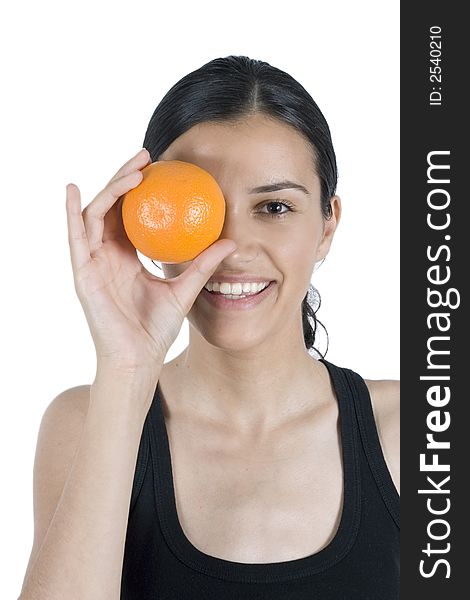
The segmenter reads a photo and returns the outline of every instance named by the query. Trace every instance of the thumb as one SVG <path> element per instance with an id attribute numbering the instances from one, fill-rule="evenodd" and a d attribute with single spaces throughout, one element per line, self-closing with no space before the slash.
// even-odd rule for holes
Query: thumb
<path id="1" fill-rule="evenodd" d="M 172 281 L 172 286 L 173 292 L 186 314 L 189 312 L 197 296 L 222 260 L 234 251 L 237 247 L 236 243 L 232 240 L 228 239 L 222 239 L 215 242 L 195 258 L 187 269 Z"/>

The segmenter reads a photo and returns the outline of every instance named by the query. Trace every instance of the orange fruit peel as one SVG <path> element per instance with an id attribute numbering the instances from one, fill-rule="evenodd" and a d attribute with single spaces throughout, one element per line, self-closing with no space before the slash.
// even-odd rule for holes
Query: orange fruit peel
<path id="1" fill-rule="evenodd" d="M 165 263 L 178 263 L 192 260 L 220 237 L 225 217 L 225 200 L 221 189 L 214 177 L 205 170 L 194 164 L 176 160 L 154 162 L 142 169 L 143 179 L 138 186 L 130 190 L 124 195 L 122 203 L 122 218 L 125 231 L 132 245 L 144 255 L 150 259 Z"/>

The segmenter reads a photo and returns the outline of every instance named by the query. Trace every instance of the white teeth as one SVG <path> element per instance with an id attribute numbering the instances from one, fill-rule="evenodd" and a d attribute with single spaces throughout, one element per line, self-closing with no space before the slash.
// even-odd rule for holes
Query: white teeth
<path id="1" fill-rule="evenodd" d="M 241 293 L 241 284 L 232 284 L 224 282 L 220 284 L 220 288 L 219 292 L 222 294 L 230 294 L 232 291 L 231 287 L 233 287 L 233 293 L 237 295 Z"/>
<path id="2" fill-rule="evenodd" d="M 241 294 L 256 294 L 269 285 L 269 282 L 242 282 L 231 283 L 225 282 L 209 282 L 203 287 L 211 292 L 218 292 L 225 296 L 233 296 L 242 297 Z"/>

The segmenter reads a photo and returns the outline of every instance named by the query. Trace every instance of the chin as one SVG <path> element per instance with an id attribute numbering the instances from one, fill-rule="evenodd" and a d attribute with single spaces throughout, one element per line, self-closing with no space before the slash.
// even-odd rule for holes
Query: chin
<path id="1" fill-rule="evenodd" d="M 225 327 L 223 331 L 219 325 L 216 330 L 207 327 L 201 328 L 197 328 L 198 334 L 208 343 L 214 347 L 225 351 L 234 352 L 245 352 L 253 349 L 263 344 L 264 339 L 260 339 L 259 330 L 257 335 L 247 330 L 250 328 L 241 328 L 236 323 L 231 326 Z"/>

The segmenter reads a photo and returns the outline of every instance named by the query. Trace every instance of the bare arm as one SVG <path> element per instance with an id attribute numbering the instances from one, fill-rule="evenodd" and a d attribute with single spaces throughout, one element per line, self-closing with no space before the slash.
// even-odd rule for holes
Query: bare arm
<path id="1" fill-rule="evenodd" d="M 86 396 L 77 401 L 83 409 L 67 413 L 68 392 L 46 411 L 40 430 L 35 467 L 35 479 L 42 482 L 35 490 L 35 540 L 21 595 L 21 600 L 117 600 L 119 596 L 126 531 L 132 486 L 142 429 L 165 358 L 197 296 L 218 265 L 236 247 L 232 241 L 219 239 L 193 259 L 184 271 L 174 278 L 162 279 L 152 275 L 142 265 L 123 228 L 120 203 L 124 195 L 143 180 L 141 169 L 151 160 L 147 150 L 140 152 L 122 166 L 105 187 L 82 211 L 80 190 L 73 184 L 67 185 L 66 204 L 68 235 L 75 288 L 85 314 L 95 346 L 97 362 L 96 378 Z M 74 415 L 75 424 L 64 424 L 67 414 Z M 72 439 L 66 438 L 72 429 Z"/>
<path id="2" fill-rule="evenodd" d="M 75 455 L 57 506 L 50 506 L 53 498 L 47 488 L 57 489 L 65 470 L 60 456 L 52 456 L 70 445 L 68 440 L 60 440 L 65 431 L 53 429 L 59 426 L 67 398 L 57 404 L 42 424 L 38 444 L 35 468 L 42 469 L 49 463 L 49 472 L 41 474 L 41 480 L 49 484 L 35 489 L 35 506 L 41 507 L 35 514 L 35 541 L 20 600 L 84 600 L 117 600 L 120 595 L 121 576 L 129 507 L 136 461 L 143 424 L 151 402 L 158 377 L 146 372 L 133 375 L 100 372 L 89 390 L 89 403 Z M 44 523 L 52 515 L 50 523 Z"/>
<path id="3" fill-rule="evenodd" d="M 42 417 L 37 440 L 33 476 L 34 528 L 34 540 L 24 581 L 28 578 L 30 571 L 58 504 L 73 461 L 74 456 L 79 444 L 89 404 L 90 392 L 90 385 L 83 385 L 68 389 L 56 396 L 48 406 Z"/>

